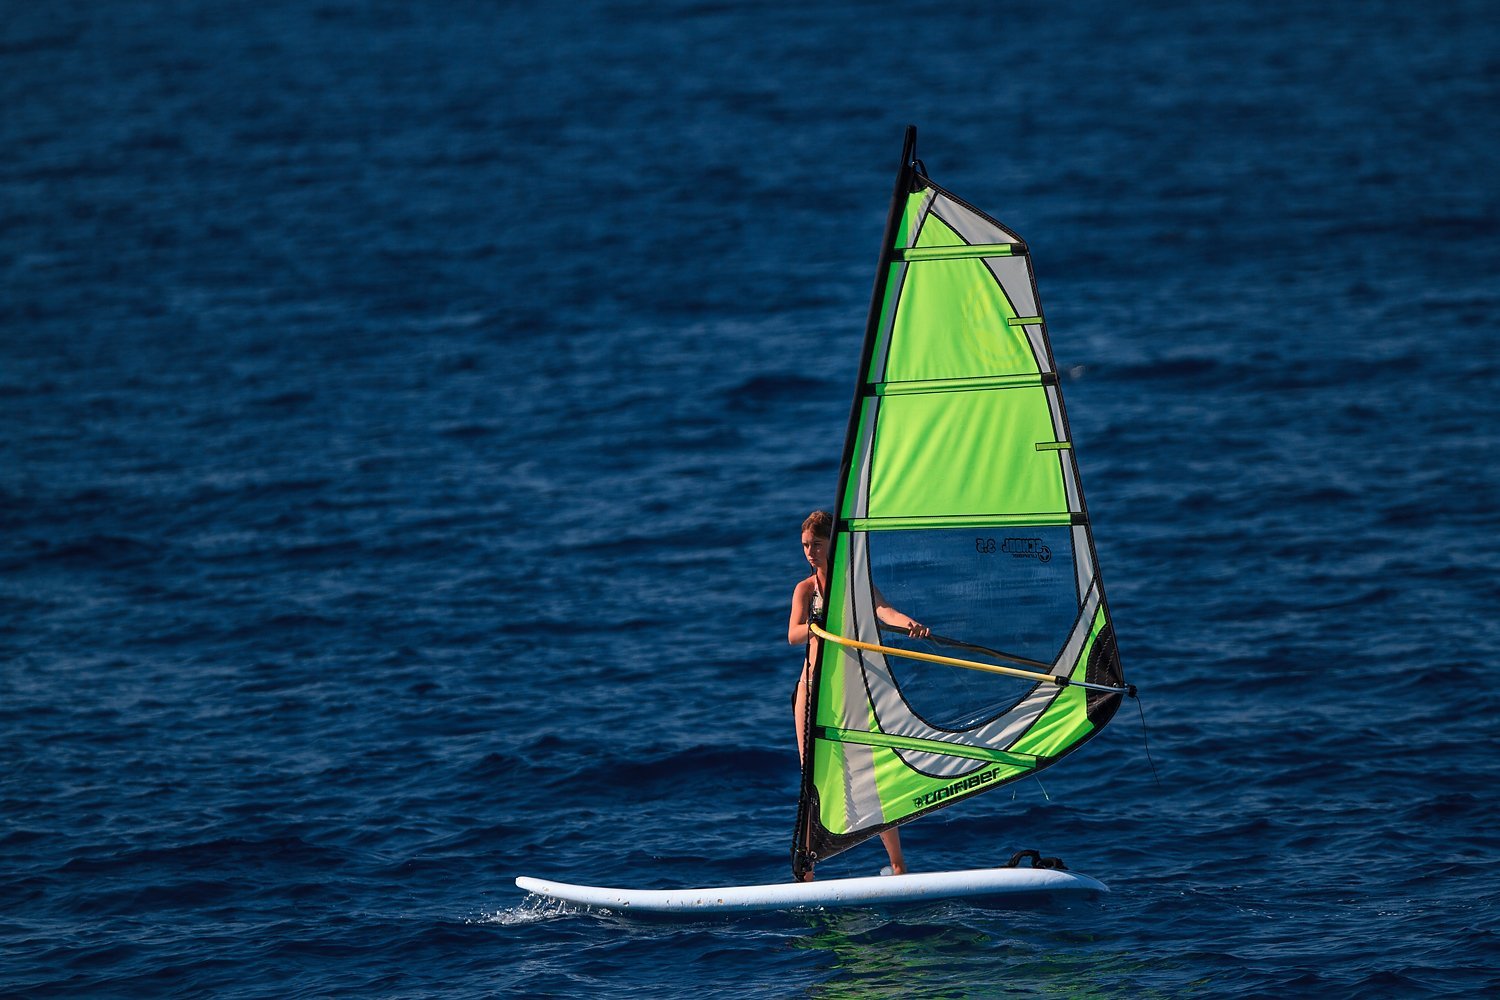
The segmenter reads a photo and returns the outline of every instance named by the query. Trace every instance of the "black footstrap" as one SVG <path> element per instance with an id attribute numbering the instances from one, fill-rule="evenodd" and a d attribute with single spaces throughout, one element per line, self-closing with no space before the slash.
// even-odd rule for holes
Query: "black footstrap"
<path id="1" fill-rule="evenodd" d="M 1013 855 L 1005 867 L 1010 868 L 1018 868 L 1022 859 L 1029 859 L 1031 868 L 1059 870 L 1068 870 L 1066 864 L 1058 857 L 1042 857 L 1037 850 L 1022 850 Z"/>

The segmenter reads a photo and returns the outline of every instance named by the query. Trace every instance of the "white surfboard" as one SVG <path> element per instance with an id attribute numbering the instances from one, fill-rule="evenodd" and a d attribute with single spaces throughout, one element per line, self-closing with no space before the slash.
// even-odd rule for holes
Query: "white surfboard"
<path id="1" fill-rule="evenodd" d="M 553 899 L 621 912 L 671 913 L 698 912 L 705 913 L 898 904 L 966 897 L 1096 894 L 1110 891 L 1102 882 L 1088 876 L 1065 870 L 1026 868 L 999 868 L 823 880 L 758 885 L 658 890 L 583 886 L 526 877 L 516 878 L 518 888 Z"/>

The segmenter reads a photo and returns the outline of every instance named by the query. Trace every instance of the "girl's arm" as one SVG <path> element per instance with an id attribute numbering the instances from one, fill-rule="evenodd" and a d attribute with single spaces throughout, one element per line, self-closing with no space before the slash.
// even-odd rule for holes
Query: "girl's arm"
<path id="1" fill-rule="evenodd" d="M 905 629 L 910 637 L 921 638 L 930 635 L 930 628 L 921 624 L 909 616 L 891 606 L 877 588 L 874 593 L 876 604 L 875 614 L 878 620 L 888 625 Z"/>
<path id="2" fill-rule="evenodd" d="M 801 581 L 794 590 L 788 627 L 788 644 L 793 645 L 806 645 L 810 634 L 807 621 L 810 612 L 813 590 L 812 581 L 810 579 Z"/>

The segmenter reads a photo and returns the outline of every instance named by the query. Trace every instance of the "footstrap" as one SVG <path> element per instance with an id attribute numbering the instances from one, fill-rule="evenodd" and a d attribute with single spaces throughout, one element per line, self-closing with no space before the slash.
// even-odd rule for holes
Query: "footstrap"
<path id="1" fill-rule="evenodd" d="M 1030 867 L 1039 869 L 1068 870 L 1066 864 L 1058 857 L 1042 857 L 1037 850 L 1022 850 L 1013 855 L 1004 867 L 1011 868 L 1018 868 L 1023 858 L 1031 860 Z"/>

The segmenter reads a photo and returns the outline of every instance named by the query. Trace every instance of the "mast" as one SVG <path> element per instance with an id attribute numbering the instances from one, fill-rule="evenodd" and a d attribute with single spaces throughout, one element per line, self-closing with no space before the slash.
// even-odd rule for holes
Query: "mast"
<path id="1" fill-rule="evenodd" d="M 892 263 L 895 257 L 896 236 L 905 208 L 915 161 L 916 126 L 911 124 L 905 128 L 902 151 L 882 239 L 868 314 L 840 467 L 839 483 L 832 512 L 834 520 L 830 534 L 828 560 L 832 567 L 839 533 L 839 525 L 856 444 L 866 377 L 872 359 Z M 814 793 L 810 734 L 814 725 L 818 697 L 819 657 L 813 660 L 811 682 L 808 687 L 803 733 L 799 734 L 804 746 L 803 767 L 792 859 L 793 875 L 800 880 L 816 861 L 807 851 L 811 814 L 810 806 Z"/>

